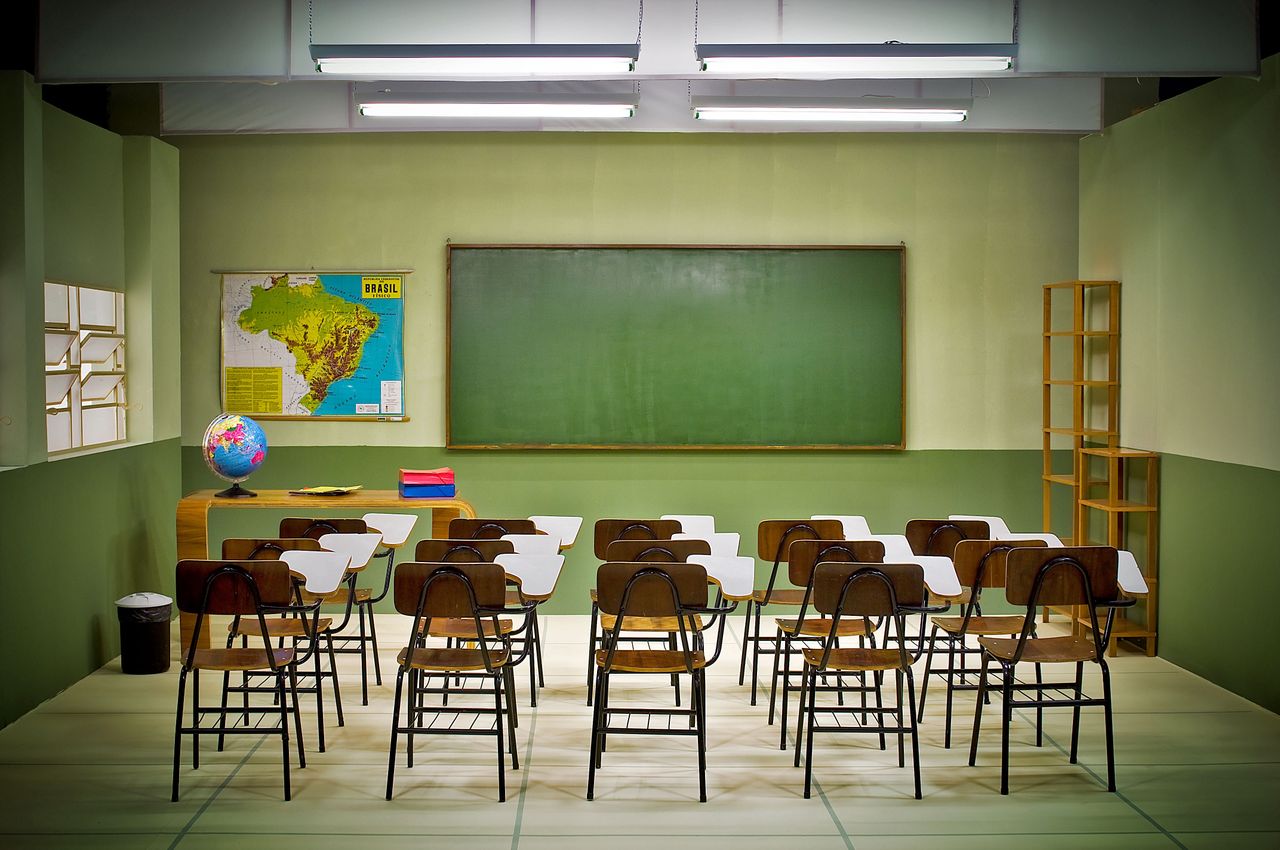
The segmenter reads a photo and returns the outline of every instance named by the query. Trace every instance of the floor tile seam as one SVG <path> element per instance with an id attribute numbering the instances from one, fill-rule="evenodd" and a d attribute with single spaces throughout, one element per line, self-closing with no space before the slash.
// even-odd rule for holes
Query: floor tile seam
<path id="1" fill-rule="evenodd" d="M 1114 793 L 1127 805 L 1154 826 L 1180 850 L 1189 850 L 1186 846 L 1152 816 L 1146 812 L 1117 788 Z M 1086 763 L 1078 761 L 1077 763 L 1098 782 L 1101 787 L 1106 788 L 1106 782 Z M 1044 738 L 1050 742 L 1062 755 L 1069 755 L 1066 749 L 1050 734 L 1044 732 Z M 1034 721 L 1024 709 L 1015 709 L 1011 712 L 1017 715 L 1025 722 L 1034 727 Z"/>
<path id="2" fill-rule="evenodd" d="M 538 708 L 534 707 L 528 710 L 529 722 L 529 729 L 525 752 L 525 757 L 517 803 L 516 814 L 511 835 L 512 841 L 510 850 L 517 850 L 521 834 L 521 829 L 532 762 L 532 755 L 538 716 Z"/>
<path id="3" fill-rule="evenodd" d="M 176 848 L 197 822 L 241 769 L 266 741 L 265 737 L 255 743 L 249 752 L 234 767 L 176 835 L 169 846 L 169 850 Z"/>

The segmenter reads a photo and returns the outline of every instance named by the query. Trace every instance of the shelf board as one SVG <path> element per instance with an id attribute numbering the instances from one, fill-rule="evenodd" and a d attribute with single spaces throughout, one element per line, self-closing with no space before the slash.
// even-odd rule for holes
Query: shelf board
<path id="1" fill-rule="evenodd" d="M 1071 337 L 1075 336 L 1090 337 L 1120 336 L 1118 331 L 1102 330 L 1055 330 L 1043 332 L 1043 336 L 1050 337 Z"/>
<path id="2" fill-rule="evenodd" d="M 1155 459 L 1159 457 L 1159 453 L 1144 450 L 1120 447 L 1086 447 L 1079 450 L 1083 454 L 1100 457 L 1126 459 Z"/>
<path id="3" fill-rule="evenodd" d="M 1112 280 L 1070 280 L 1041 285 L 1044 289 L 1069 288 L 1082 286 L 1086 288 L 1095 287 L 1120 287 L 1120 282 Z"/>
<path id="4" fill-rule="evenodd" d="M 1066 436 L 1105 437 L 1118 436 L 1118 432 L 1104 429 L 1088 429 L 1078 430 L 1066 427 L 1046 427 L 1041 430 L 1047 433 Z"/>
<path id="5" fill-rule="evenodd" d="M 1154 505 L 1126 500 L 1094 499 L 1080 499 L 1080 505 L 1110 513 L 1147 512 L 1155 512 L 1159 509 Z"/>
<path id="6" fill-rule="evenodd" d="M 1133 623 L 1123 620 L 1117 619 L 1111 632 L 1112 638 L 1155 638 L 1158 631 L 1143 624 Z M 1076 622 L 1087 630 L 1091 630 L 1090 618 L 1086 614 L 1075 618 Z M 1105 628 L 1105 616 L 1099 615 L 1099 626 Z"/>
<path id="7" fill-rule="evenodd" d="M 1078 381 L 1066 379 L 1051 379 L 1043 381 L 1044 385 L 1049 386 L 1069 386 L 1100 387 L 1119 386 L 1119 380 L 1086 380 Z"/>
<path id="8" fill-rule="evenodd" d="M 1075 476 L 1070 474 L 1052 475 L 1042 475 L 1042 480 L 1049 483 L 1053 483 L 1071 486 L 1077 486 L 1077 482 Z"/>

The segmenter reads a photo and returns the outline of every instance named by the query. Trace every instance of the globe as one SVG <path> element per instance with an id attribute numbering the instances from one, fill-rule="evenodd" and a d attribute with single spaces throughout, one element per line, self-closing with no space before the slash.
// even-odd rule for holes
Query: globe
<path id="1" fill-rule="evenodd" d="M 202 449 L 205 461 L 211 471 L 223 479 L 232 482 L 233 486 L 216 494 L 220 497 L 253 497 L 255 493 L 240 487 L 240 483 L 249 477 L 264 461 L 267 451 L 267 440 L 261 427 L 253 419 L 237 414 L 222 414 L 214 419 L 207 428 L 202 441 Z"/>

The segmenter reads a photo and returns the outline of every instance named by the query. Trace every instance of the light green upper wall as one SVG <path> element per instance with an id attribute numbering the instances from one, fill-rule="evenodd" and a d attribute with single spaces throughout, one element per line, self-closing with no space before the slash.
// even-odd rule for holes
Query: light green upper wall
<path id="1" fill-rule="evenodd" d="M 177 141 L 182 157 L 183 442 L 194 444 L 219 408 L 219 282 L 212 269 L 410 268 L 406 309 L 407 424 L 267 422 L 268 437 L 276 445 L 442 445 L 445 294 L 444 242 L 809 243 L 907 245 L 907 444 L 909 448 L 1037 448 L 1039 429 L 1040 284 L 1074 277 L 1077 251 L 1077 140 L 1066 136 L 956 134 L 732 135 L 588 134 L 378 134 L 184 138 Z"/>
<path id="2" fill-rule="evenodd" d="M 1126 444 L 1187 456 L 1280 470 L 1280 441 L 1275 438 L 1280 409 L 1276 372 L 1280 360 L 1280 136 L 1280 56 L 1264 61 L 1262 80 L 1222 79 L 1188 92 L 1082 141 L 1080 161 L 1080 276 L 1121 280 L 1122 285 L 1121 384 L 1121 433 Z"/>
<path id="3" fill-rule="evenodd" d="M 84 285 L 123 289 L 125 284 L 123 138 L 44 103 L 45 273 L 49 279 Z"/>

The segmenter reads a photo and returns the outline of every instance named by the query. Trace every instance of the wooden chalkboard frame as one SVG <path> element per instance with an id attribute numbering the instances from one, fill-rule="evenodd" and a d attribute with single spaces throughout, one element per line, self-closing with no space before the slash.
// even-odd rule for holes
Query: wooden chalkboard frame
<path id="1" fill-rule="evenodd" d="M 906 331 L 906 243 L 891 245 L 763 244 L 614 243 L 457 243 L 446 241 L 445 388 L 445 448 L 451 450 L 520 450 L 697 451 L 904 451 L 906 447 L 907 342 Z M 456 249 L 547 249 L 572 250 L 576 249 L 621 250 L 652 249 L 791 251 L 805 250 L 822 251 L 895 251 L 899 253 L 899 315 L 901 323 L 901 380 L 900 413 L 901 433 L 896 443 L 868 445 L 834 444 L 763 445 L 759 444 L 605 444 L 581 443 L 456 443 L 452 433 L 452 305 L 453 297 L 452 252 Z"/>

